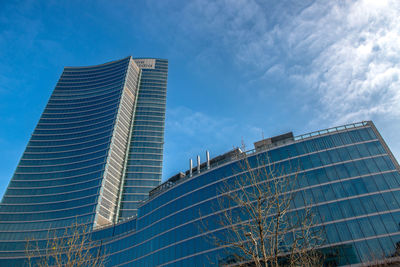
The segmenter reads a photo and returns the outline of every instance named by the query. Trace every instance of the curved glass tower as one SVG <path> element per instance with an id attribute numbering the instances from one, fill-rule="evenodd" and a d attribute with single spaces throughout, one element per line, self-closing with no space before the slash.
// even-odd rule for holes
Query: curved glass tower
<path id="1" fill-rule="evenodd" d="M 156 59 L 135 59 L 129 57 L 101 65 L 86 67 L 66 67 L 63 72 L 35 129 L 4 195 L 0 207 L 0 241 L 7 249 L 7 240 L 24 240 L 33 236 L 39 238 L 45 236 L 49 229 L 61 229 L 75 222 L 88 224 L 90 228 L 111 224 L 125 217 L 135 215 L 137 202 L 147 197 L 149 191 L 160 183 L 161 179 L 167 73 L 168 61 Z"/>

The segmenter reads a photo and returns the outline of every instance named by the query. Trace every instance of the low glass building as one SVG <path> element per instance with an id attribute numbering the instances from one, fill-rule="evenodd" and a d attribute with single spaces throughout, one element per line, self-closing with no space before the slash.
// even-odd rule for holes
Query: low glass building
<path id="1" fill-rule="evenodd" d="M 257 142 L 254 150 L 245 152 L 252 168 L 260 168 L 257 158 L 269 158 L 268 164 L 287 170 L 297 170 L 299 175 L 296 188 L 299 192 L 290 207 L 292 211 L 301 212 L 307 199 L 310 200 L 317 219 L 316 227 L 324 228 L 325 241 L 321 248 L 327 264 L 334 266 L 356 265 L 384 258 L 392 259 L 399 256 L 400 238 L 400 167 L 372 122 L 368 121 L 329 129 L 294 137 L 291 133 Z M 107 266 L 205 266 L 226 264 L 229 257 L 226 250 L 210 242 L 208 236 L 221 229 L 212 221 L 217 219 L 219 213 L 217 200 L 221 192 L 220 187 L 244 171 L 235 153 L 229 152 L 171 178 L 150 192 L 149 198 L 139 204 L 137 216 L 93 232 L 93 239 L 101 240 L 102 248 L 108 253 Z M 3 248 L 0 257 L 2 265 L 24 265 L 23 246 L 22 242 L 15 242 L 12 253 L 5 252 Z M 205 217 L 211 226 L 205 230 L 199 227 Z"/>

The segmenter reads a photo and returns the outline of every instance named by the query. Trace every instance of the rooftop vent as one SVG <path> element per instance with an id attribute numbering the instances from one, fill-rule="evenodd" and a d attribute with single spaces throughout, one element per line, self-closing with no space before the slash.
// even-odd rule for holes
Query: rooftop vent
<path id="1" fill-rule="evenodd" d="M 294 137 L 292 132 L 289 132 L 287 133 L 262 140 L 254 143 L 254 148 L 255 146 L 256 151 L 259 151 L 267 149 L 273 147 L 291 142 L 295 141 L 294 140 Z"/>

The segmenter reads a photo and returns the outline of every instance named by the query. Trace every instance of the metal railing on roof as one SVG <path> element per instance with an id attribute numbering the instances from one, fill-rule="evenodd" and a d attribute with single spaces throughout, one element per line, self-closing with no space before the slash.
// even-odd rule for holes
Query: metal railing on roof
<path id="1" fill-rule="evenodd" d="M 354 123 L 336 127 L 334 127 L 322 130 L 316 131 L 309 133 L 304 134 L 294 137 L 294 139 L 295 141 L 307 139 L 313 137 L 318 136 L 329 133 L 341 131 L 349 129 L 356 128 L 368 125 L 368 121 L 361 121 L 363 122 Z"/>
<path id="2" fill-rule="evenodd" d="M 363 121 L 361 122 L 348 124 L 317 131 L 312 132 L 293 137 L 293 142 L 303 140 L 330 133 L 337 132 L 345 130 L 357 128 L 365 126 L 369 124 L 369 121 Z M 157 196 L 169 188 L 173 187 L 187 179 L 192 177 L 185 176 L 173 182 L 171 182 L 168 180 L 152 190 L 152 194 L 145 200 L 141 201 L 139 205 L 143 204 Z M 209 169 L 201 169 L 201 172 L 210 170 L 217 167 L 225 164 L 230 161 L 225 161 L 221 162 L 217 162 L 211 165 Z M 255 149 L 253 149 L 242 152 L 249 156 L 260 151 Z M 280 143 L 275 146 L 273 145 L 269 148 L 280 146 L 285 144 Z M 199 174 L 193 171 L 192 178 Z M 231 160 L 232 162 L 236 158 L 232 158 Z"/>

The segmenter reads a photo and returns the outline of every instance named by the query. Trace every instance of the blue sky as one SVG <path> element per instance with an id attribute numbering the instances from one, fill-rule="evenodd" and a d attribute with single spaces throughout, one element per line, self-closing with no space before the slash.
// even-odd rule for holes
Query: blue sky
<path id="1" fill-rule="evenodd" d="M 212 1 L 205 0 L 183 1 L 31 1 L 0 1 L 0 195 L 2 195 L 15 169 L 27 143 L 64 66 L 81 66 L 98 64 L 128 56 L 168 58 L 169 62 L 164 168 L 163 180 L 188 168 L 188 159 L 200 154 L 203 160 L 207 148 L 213 157 L 241 144 L 243 139 L 250 150 L 254 141 L 289 131 L 299 134 L 361 120 L 373 120 L 398 159 L 400 151 L 400 1 L 379 0 L 339 1 L 280 1 L 230 0 Z"/>

